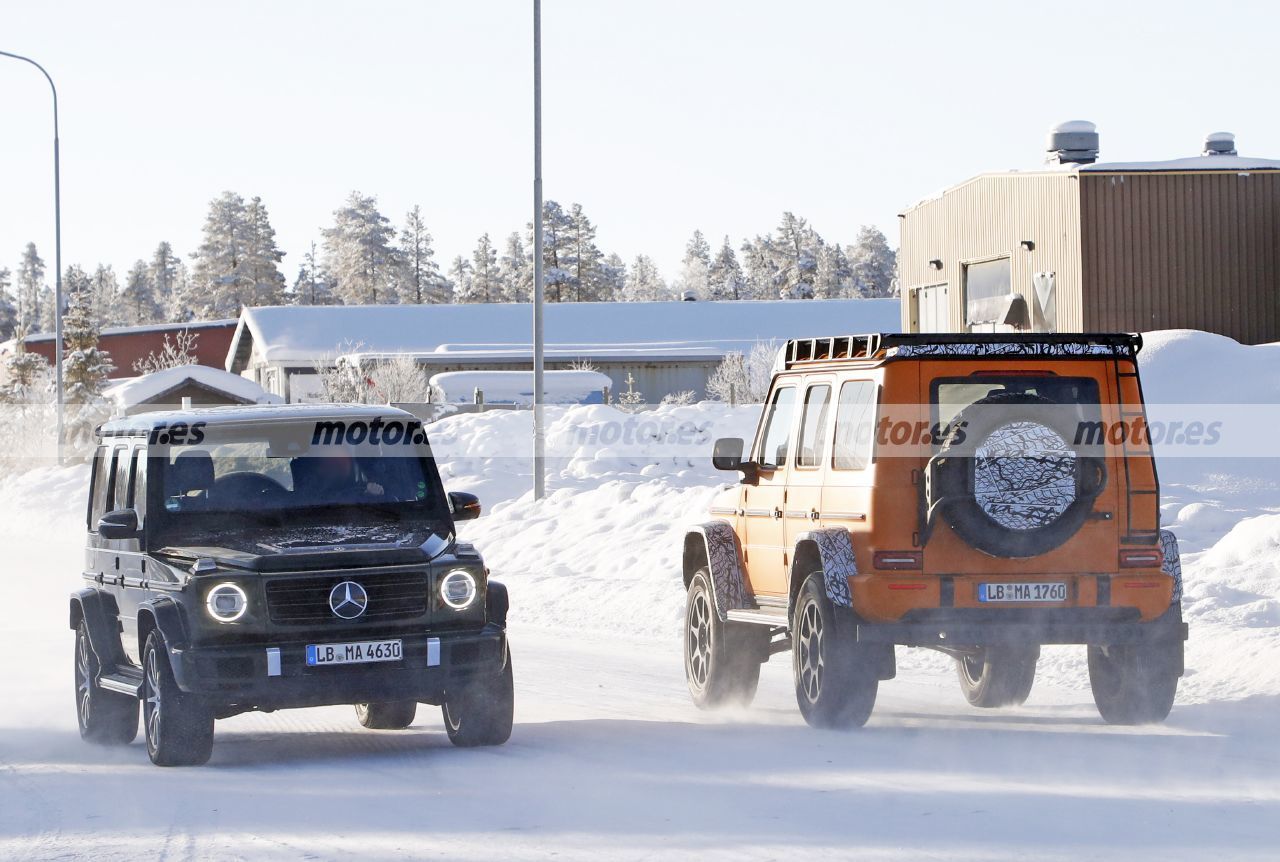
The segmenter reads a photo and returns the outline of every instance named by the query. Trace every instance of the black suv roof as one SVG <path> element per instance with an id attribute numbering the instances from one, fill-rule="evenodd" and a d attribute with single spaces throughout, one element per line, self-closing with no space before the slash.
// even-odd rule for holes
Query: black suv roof
<path id="1" fill-rule="evenodd" d="M 203 422 L 209 425 L 245 424 L 263 422 L 311 421 L 329 419 L 346 421 L 379 418 L 394 418 L 406 421 L 420 421 L 412 413 L 386 405 L 322 404 L 270 405 L 241 405 L 148 412 L 109 421 L 98 428 L 98 436 L 103 437 L 136 436 L 149 434 L 153 429 L 169 427 L 177 423 Z"/>

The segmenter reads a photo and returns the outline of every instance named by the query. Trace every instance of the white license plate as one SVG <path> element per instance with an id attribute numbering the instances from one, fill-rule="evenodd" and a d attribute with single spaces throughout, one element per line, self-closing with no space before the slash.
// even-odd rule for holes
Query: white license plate
<path id="1" fill-rule="evenodd" d="M 400 661 L 403 657 L 403 648 L 401 639 L 375 641 L 308 645 L 306 651 L 308 666 L 353 664 L 386 661 Z"/>
<path id="2" fill-rule="evenodd" d="M 1019 582 L 1015 583 L 979 583 L 978 600 L 982 602 L 1001 602 L 1010 603 L 1027 602 L 1031 603 L 1044 602 L 1065 602 L 1067 597 L 1067 588 L 1065 582 Z"/>

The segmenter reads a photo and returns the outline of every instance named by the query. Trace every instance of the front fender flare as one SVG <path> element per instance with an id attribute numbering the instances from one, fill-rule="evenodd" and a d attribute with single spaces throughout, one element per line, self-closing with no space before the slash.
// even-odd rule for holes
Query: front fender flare
<path id="1" fill-rule="evenodd" d="M 711 585 L 718 614 L 722 620 L 726 620 L 728 610 L 748 608 L 754 606 L 754 597 L 747 583 L 741 550 L 734 527 L 725 521 L 713 521 L 690 527 L 685 538 L 684 582 L 687 587 L 700 563 L 704 559 L 711 576 Z"/>
<path id="2" fill-rule="evenodd" d="M 113 597 L 94 588 L 88 587 L 71 594 L 69 612 L 70 628 L 75 629 L 81 620 L 85 623 L 91 647 L 98 660 L 100 667 L 107 668 L 120 665 L 125 658 L 119 635 L 118 609 Z"/>

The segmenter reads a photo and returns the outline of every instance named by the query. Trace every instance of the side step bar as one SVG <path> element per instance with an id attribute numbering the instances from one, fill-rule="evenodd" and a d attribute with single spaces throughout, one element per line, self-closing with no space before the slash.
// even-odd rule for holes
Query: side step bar
<path id="1" fill-rule="evenodd" d="M 100 674 L 98 682 L 100 687 L 106 690 L 135 697 L 140 696 L 143 679 L 141 669 L 130 667 L 118 668 L 111 674 L 104 673 Z"/>
<path id="2" fill-rule="evenodd" d="M 728 621 L 754 624 L 786 627 L 788 625 L 787 614 L 785 608 L 755 608 L 751 609 L 731 609 L 726 612 Z"/>

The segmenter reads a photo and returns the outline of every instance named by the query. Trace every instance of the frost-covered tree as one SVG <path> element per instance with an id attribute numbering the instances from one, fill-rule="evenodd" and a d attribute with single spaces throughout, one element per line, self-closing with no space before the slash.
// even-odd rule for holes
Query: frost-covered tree
<path id="1" fill-rule="evenodd" d="M 480 237 L 472 256 L 472 299 L 466 300 L 460 297 L 455 298 L 459 302 L 469 301 L 487 303 L 501 301 L 503 292 L 497 251 L 487 233 Z"/>
<path id="2" fill-rule="evenodd" d="M 518 232 L 513 232 L 507 239 L 504 252 L 499 262 L 500 279 L 502 287 L 503 299 L 509 302 L 526 302 L 530 300 L 533 275 L 531 262 Z"/>
<path id="3" fill-rule="evenodd" d="M 405 223 L 399 234 L 398 254 L 399 268 L 398 275 L 400 302 L 414 304 L 451 302 L 451 297 L 434 255 L 433 240 L 425 224 L 420 206 L 416 205 L 406 214 Z"/>
<path id="4" fill-rule="evenodd" d="M 748 353 L 729 352 L 708 378 L 706 392 L 712 399 L 732 403 L 762 403 L 767 396 L 772 376 L 772 370 L 779 348 L 777 341 L 756 342 Z"/>
<path id="5" fill-rule="evenodd" d="M 64 354 L 63 360 L 65 401 L 69 404 L 82 405 L 91 404 L 98 400 L 110 372 L 113 368 L 109 354 L 99 348 L 98 343 L 100 331 L 93 307 L 94 299 L 91 291 L 78 290 L 71 295 L 63 326 Z"/>
<path id="6" fill-rule="evenodd" d="M 17 319 L 16 306 L 10 295 L 11 281 L 11 273 L 8 268 L 0 267 L 0 341 L 7 340 L 14 337 Z"/>
<path id="7" fill-rule="evenodd" d="M 195 352 L 199 334 L 184 329 L 177 332 L 172 339 L 169 334 L 164 335 L 163 346 L 158 350 L 154 350 L 142 359 L 135 361 L 132 369 L 141 375 L 174 368 L 197 364 L 198 358 Z"/>
<path id="8" fill-rule="evenodd" d="M 779 294 L 782 298 L 813 299 L 817 267 L 817 250 L 821 240 L 805 220 L 788 211 L 783 214 L 773 246 L 776 256 L 776 263 L 781 279 Z"/>
<path id="9" fill-rule="evenodd" d="M 573 287 L 573 301 L 606 301 L 615 298 L 609 294 L 612 283 L 603 272 L 603 254 L 595 242 L 596 229 L 579 204 L 573 203 L 569 213 L 568 267 L 571 273 L 570 283 Z"/>
<path id="10" fill-rule="evenodd" d="M 822 244 L 819 249 L 815 274 L 814 293 L 817 298 L 826 299 L 844 298 L 854 294 L 852 286 L 852 270 L 844 250 L 836 243 Z"/>
<path id="11" fill-rule="evenodd" d="M 744 242 L 741 248 L 747 288 L 747 298 L 760 300 L 778 298 L 781 279 L 776 261 L 777 254 L 771 236 L 765 235 Z"/>
<path id="12" fill-rule="evenodd" d="M 120 301 L 120 290 L 118 280 L 112 266 L 99 263 L 90 279 L 92 295 L 91 304 L 95 321 L 100 328 L 114 326 L 124 323 Z"/>
<path id="13" fill-rule="evenodd" d="M 182 286 L 180 277 L 183 269 L 180 259 L 173 253 L 171 243 L 162 240 L 157 246 L 148 264 L 147 277 L 151 285 L 154 297 L 159 308 L 158 318 L 167 319 L 175 319 L 173 315 L 178 309 L 174 306 L 183 299 L 178 295 Z"/>
<path id="14" fill-rule="evenodd" d="M 126 276 L 124 288 L 120 291 L 120 322 L 126 325 L 138 325 L 156 322 L 162 318 L 162 307 L 157 298 L 154 284 L 151 279 L 149 266 L 146 261 L 139 259 L 133 265 Z"/>
<path id="15" fill-rule="evenodd" d="M 627 266 L 618 253 L 609 253 L 601 262 L 598 276 L 603 298 L 607 301 L 620 301 L 623 297 L 627 273 Z"/>
<path id="16" fill-rule="evenodd" d="M 737 300 L 747 298 L 747 284 L 742 270 L 728 236 L 726 234 L 723 244 L 711 262 L 708 277 L 708 298 L 715 300 Z"/>
<path id="17" fill-rule="evenodd" d="M 543 203 L 543 288 L 545 302 L 573 301 L 575 288 L 574 227 L 572 218 L 556 201 L 548 200 Z M 534 246 L 533 225 L 528 224 L 528 241 L 530 248 Z"/>
<path id="18" fill-rule="evenodd" d="M 475 290 L 472 265 L 463 255 L 457 255 L 450 266 L 448 275 L 455 302 L 462 303 L 476 303 L 485 301 Z"/>
<path id="19" fill-rule="evenodd" d="M 855 242 L 849 249 L 847 254 L 851 269 L 853 286 L 860 295 L 866 297 L 887 297 L 893 295 L 896 266 L 896 254 L 890 247 L 883 233 L 875 226 L 867 225 L 861 228 Z"/>
<path id="20" fill-rule="evenodd" d="M 16 327 L 21 336 L 40 331 L 44 328 L 42 294 L 46 291 L 45 278 L 45 266 L 34 243 L 29 242 L 25 247 L 18 269 L 16 283 L 17 294 Z"/>
<path id="21" fill-rule="evenodd" d="M 5 382 L 0 391 L 0 401 L 11 404 L 41 403 L 51 399 L 52 379 L 53 370 L 43 356 L 25 349 L 25 342 L 18 340 L 13 351 L 5 358 L 4 367 Z"/>
<path id="22" fill-rule="evenodd" d="M 343 206 L 334 211 L 334 225 L 324 231 L 325 267 L 333 276 L 335 294 L 343 303 L 351 305 L 362 304 L 395 303 L 397 298 L 394 288 L 398 257 L 393 245 L 394 231 L 388 219 L 378 211 L 376 198 L 353 191 Z"/>
<path id="23" fill-rule="evenodd" d="M 194 266 L 188 291 L 182 302 L 196 319 L 236 317 L 244 306 L 276 304 L 280 302 L 285 281 L 277 266 L 284 255 L 277 247 L 266 209 L 258 197 L 247 203 L 239 194 L 228 191 L 211 201 L 203 230 L 202 243 L 192 256 Z"/>
<path id="24" fill-rule="evenodd" d="M 636 257 L 627 273 L 622 298 L 627 302 L 671 300 L 671 292 L 650 256 L 641 254 Z"/>
<path id="25" fill-rule="evenodd" d="M 304 253 L 297 277 L 292 288 L 292 300 L 296 305 L 330 305 L 335 303 L 329 277 L 317 255 L 316 243 L 312 241 L 308 252 Z"/>
<path id="26" fill-rule="evenodd" d="M 712 262 L 710 246 L 700 230 L 695 230 L 687 245 L 682 262 L 680 289 L 686 292 L 690 291 L 699 299 L 710 298 L 709 280 Z"/>

